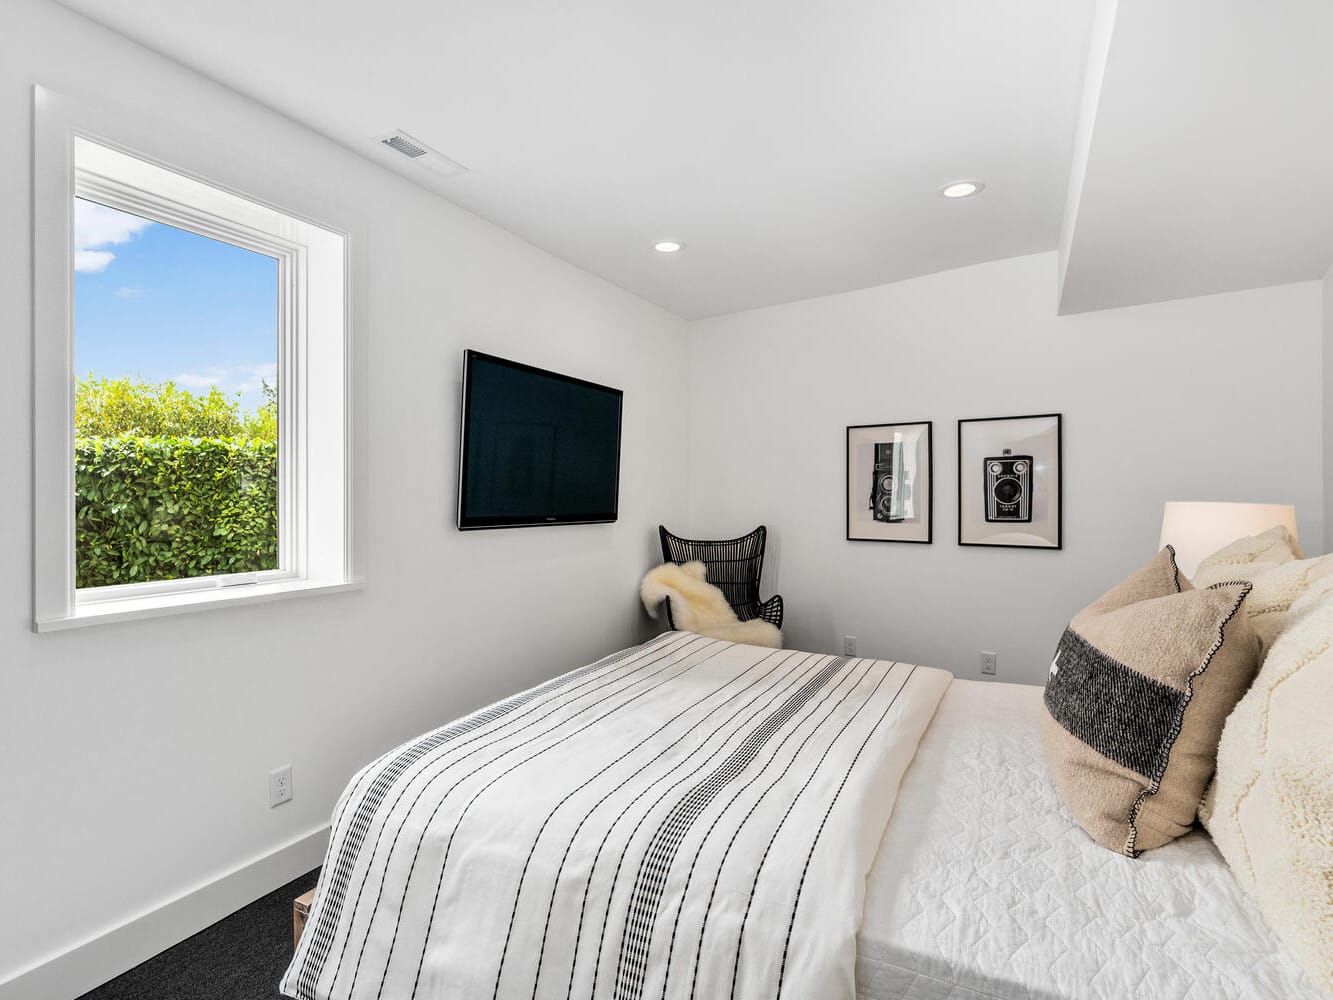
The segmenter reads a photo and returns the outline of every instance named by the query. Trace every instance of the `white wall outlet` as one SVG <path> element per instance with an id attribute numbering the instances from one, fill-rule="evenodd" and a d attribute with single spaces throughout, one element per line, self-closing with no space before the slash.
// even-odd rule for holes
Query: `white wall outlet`
<path id="1" fill-rule="evenodd" d="M 997 667 L 998 653 L 991 651 L 981 651 L 980 655 L 981 663 L 981 674 L 994 676 L 997 672 Z"/>
<path id="2" fill-rule="evenodd" d="M 843 656 L 857 656 L 857 637 L 852 635 L 845 635 L 843 638 Z"/>
<path id="3" fill-rule="evenodd" d="M 293 796 L 292 777 L 292 768 L 290 764 L 286 764 L 269 772 L 269 803 L 272 808 L 291 800 Z"/>

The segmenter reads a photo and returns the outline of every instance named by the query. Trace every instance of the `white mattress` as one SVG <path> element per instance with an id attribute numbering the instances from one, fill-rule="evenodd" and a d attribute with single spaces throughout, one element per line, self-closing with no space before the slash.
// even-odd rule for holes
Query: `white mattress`
<path id="1" fill-rule="evenodd" d="M 1052 1000 L 1224 1000 L 1327 1000 L 1282 948 L 1207 837 L 1200 831 L 1133 861 L 1096 846 L 1063 810 L 1045 764 L 1037 731 L 1042 691 L 1037 687 L 957 681 L 948 689 L 908 771 L 868 881 L 864 920 L 858 941 L 857 989 L 860 1000 Z"/>

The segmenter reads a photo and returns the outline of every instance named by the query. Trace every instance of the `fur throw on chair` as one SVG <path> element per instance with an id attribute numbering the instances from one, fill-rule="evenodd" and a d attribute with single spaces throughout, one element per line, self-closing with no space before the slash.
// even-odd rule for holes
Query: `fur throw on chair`
<path id="1" fill-rule="evenodd" d="M 741 622 L 720 590 L 707 582 L 705 564 L 695 561 L 681 565 L 667 563 L 650 570 L 641 583 L 641 599 L 649 614 L 657 620 L 666 601 L 668 614 L 661 615 L 678 629 L 732 642 L 782 649 L 782 633 L 776 626 L 760 619 Z"/>

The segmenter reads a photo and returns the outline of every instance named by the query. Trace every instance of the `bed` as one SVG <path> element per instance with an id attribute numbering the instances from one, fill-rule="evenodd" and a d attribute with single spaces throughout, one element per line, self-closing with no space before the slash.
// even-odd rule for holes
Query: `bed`
<path id="1" fill-rule="evenodd" d="M 1278 942 L 1205 833 L 1199 831 L 1133 860 L 1096 846 L 1065 812 L 1049 778 L 1038 734 L 1040 687 L 955 680 L 946 692 L 908 770 L 867 882 L 865 910 L 857 947 L 858 1000 L 1277 1000 L 1327 1000 Z"/>
<path id="2" fill-rule="evenodd" d="M 330 846 L 307 927 L 280 989 L 296 1000 L 581 998 L 867 1000 L 995 998 L 1318 998 L 1318 994 L 1278 946 L 1207 840 L 1198 834 L 1136 862 L 1097 848 L 1063 812 L 1047 776 L 1035 732 L 1040 689 L 954 681 L 943 671 L 890 662 L 742 646 L 683 633 L 666 633 L 422 736 L 374 761 L 354 777 L 336 808 Z"/>

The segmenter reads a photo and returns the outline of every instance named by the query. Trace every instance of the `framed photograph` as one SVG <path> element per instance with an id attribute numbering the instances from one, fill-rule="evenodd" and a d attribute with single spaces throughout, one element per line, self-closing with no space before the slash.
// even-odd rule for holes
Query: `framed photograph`
<path id="1" fill-rule="evenodd" d="M 848 540 L 926 543 L 932 542 L 933 501 L 931 421 L 849 426 L 846 433 L 847 458 L 846 517 Z"/>
<path id="2" fill-rule="evenodd" d="M 959 420 L 958 425 L 958 544 L 1051 549 L 1062 548 L 1062 433 L 1060 413 L 1039 415 Z"/>

